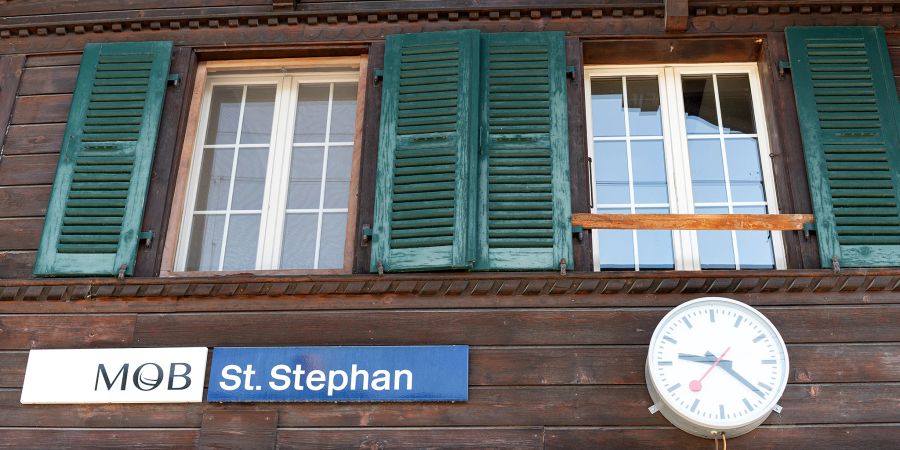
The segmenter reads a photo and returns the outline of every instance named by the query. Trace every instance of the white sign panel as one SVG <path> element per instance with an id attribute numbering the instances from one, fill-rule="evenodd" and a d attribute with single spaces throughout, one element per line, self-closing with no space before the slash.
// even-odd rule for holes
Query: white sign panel
<path id="1" fill-rule="evenodd" d="M 21 399 L 22 404 L 132 403 L 185 403 L 202 401 L 208 349 L 204 347 L 185 348 L 134 348 L 112 349 L 30 350 Z"/>

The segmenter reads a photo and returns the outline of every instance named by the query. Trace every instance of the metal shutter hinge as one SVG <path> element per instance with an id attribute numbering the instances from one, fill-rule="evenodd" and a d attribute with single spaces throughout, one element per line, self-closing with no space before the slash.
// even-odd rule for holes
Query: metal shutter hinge
<path id="1" fill-rule="evenodd" d="M 839 273 L 841 269 L 840 267 L 839 258 L 835 255 L 836 256 L 832 256 L 831 260 L 832 264 L 832 268 L 835 273 Z"/>
<path id="2" fill-rule="evenodd" d="M 364 224 L 362 228 L 361 235 L 361 246 L 366 247 L 371 240 L 373 235 L 373 231 L 370 225 Z"/>
<path id="3" fill-rule="evenodd" d="M 786 72 L 791 70 L 791 65 L 789 61 L 781 60 L 779 60 L 777 64 L 778 69 L 779 79 L 783 79 Z"/>
<path id="4" fill-rule="evenodd" d="M 810 233 L 816 230 L 816 227 L 814 223 L 807 223 L 803 225 L 803 235 L 806 240 L 809 240 L 810 237 Z"/>
<path id="5" fill-rule="evenodd" d="M 139 241 L 143 241 L 146 248 L 152 247 L 151 246 L 154 235 L 151 229 L 147 231 L 143 231 L 139 233 L 138 237 Z"/>
<path id="6" fill-rule="evenodd" d="M 577 239 L 580 243 L 583 240 L 584 230 L 582 226 L 578 225 L 573 225 L 572 228 L 572 233 Z"/>
<path id="7" fill-rule="evenodd" d="M 565 258 L 562 258 L 560 261 L 560 275 L 565 276 L 566 274 L 567 262 Z"/>
<path id="8" fill-rule="evenodd" d="M 378 260 L 377 265 L 378 275 L 382 276 L 383 274 L 384 276 L 384 266 L 382 260 Z"/>
<path id="9" fill-rule="evenodd" d="M 576 67 L 574 66 L 567 66 L 566 69 L 566 76 L 570 79 L 574 80 L 576 77 Z"/>
<path id="10" fill-rule="evenodd" d="M 121 280 L 124 280 L 126 271 L 127 269 L 127 264 L 123 263 L 124 264 L 121 264 L 118 270 L 117 278 Z"/>
<path id="11" fill-rule="evenodd" d="M 377 68 L 373 70 L 373 86 L 377 86 L 383 79 L 384 77 L 384 70 L 382 69 L 377 69 Z"/>
<path id="12" fill-rule="evenodd" d="M 181 81 L 181 77 L 180 74 L 174 73 L 176 74 L 170 74 L 167 79 L 167 81 L 173 85 L 174 87 L 178 87 L 179 86 Z"/>

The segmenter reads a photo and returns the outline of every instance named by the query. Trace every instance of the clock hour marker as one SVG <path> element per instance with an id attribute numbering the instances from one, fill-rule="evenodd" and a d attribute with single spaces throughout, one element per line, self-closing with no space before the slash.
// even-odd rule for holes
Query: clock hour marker
<path id="1" fill-rule="evenodd" d="M 690 409 L 691 412 L 694 412 L 696 409 L 699 403 L 699 399 L 695 399 Z"/>
<path id="2" fill-rule="evenodd" d="M 664 336 L 663 339 L 673 344 L 677 344 L 677 341 L 674 339 L 668 336 Z"/>
<path id="3" fill-rule="evenodd" d="M 756 383 L 761 387 L 769 391 L 773 390 L 772 389 L 772 387 L 764 383 L 760 382 Z"/>
<path id="4" fill-rule="evenodd" d="M 709 313 L 710 322 L 715 322 L 715 312 L 712 308 L 711 310 L 710 308 Z"/>
<path id="5" fill-rule="evenodd" d="M 752 342 L 756 343 L 764 339 L 765 337 L 765 335 L 763 334 L 761 334 L 752 340 L 754 341 Z"/>
<path id="6" fill-rule="evenodd" d="M 672 366 L 674 362 L 670 361 L 658 361 L 658 365 L 661 366 Z"/>
<path id="7" fill-rule="evenodd" d="M 734 327 L 738 328 L 743 320 L 743 316 L 739 316 L 736 321 L 734 325 Z"/>
<path id="8" fill-rule="evenodd" d="M 724 406 L 725 405 L 721 404 L 719 406 L 719 411 L 720 419 L 725 419 L 725 411 Z"/>
<path id="9" fill-rule="evenodd" d="M 681 385 L 680 383 L 676 383 L 676 384 L 668 388 L 668 392 L 670 392 L 670 393 L 678 389 Z"/>
<path id="10" fill-rule="evenodd" d="M 690 321 L 685 317 L 681 320 L 687 325 L 689 329 L 692 328 L 692 325 Z"/>
<path id="11" fill-rule="evenodd" d="M 753 411 L 753 407 L 750 403 L 746 398 L 742 398 L 743 402 L 748 409 L 749 411 Z"/>
<path id="12" fill-rule="evenodd" d="M 766 359 L 761 361 L 762 364 L 776 364 L 776 360 L 770 359 Z"/>

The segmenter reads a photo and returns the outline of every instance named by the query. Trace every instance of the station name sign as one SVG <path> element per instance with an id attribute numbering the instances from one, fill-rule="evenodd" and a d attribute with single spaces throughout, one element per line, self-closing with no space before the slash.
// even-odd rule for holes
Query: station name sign
<path id="1" fill-rule="evenodd" d="M 207 400 L 213 402 L 277 402 L 402 401 L 466 401 L 468 397 L 468 346 L 358 347 L 335 347 L 215 348 L 213 353 Z"/>
<path id="2" fill-rule="evenodd" d="M 202 401 L 208 348 L 204 347 L 184 348 L 69 349 L 30 350 L 20 403 L 27 404 L 135 403 L 182 403 Z"/>

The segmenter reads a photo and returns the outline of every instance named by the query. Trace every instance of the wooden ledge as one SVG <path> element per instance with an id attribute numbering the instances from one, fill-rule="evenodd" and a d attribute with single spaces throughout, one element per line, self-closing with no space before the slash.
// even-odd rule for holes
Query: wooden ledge
<path id="1" fill-rule="evenodd" d="M 808 214 L 588 214 L 573 214 L 572 224 L 588 229 L 628 229 L 681 230 L 803 230 L 806 224 L 814 224 L 814 215 Z"/>
<path id="2" fill-rule="evenodd" d="M 827 269 L 797 270 L 640 271 L 570 272 L 566 275 L 548 272 L 524 273 L 422 273 L 374 275 L 370 274 L 299 276 L 257 276 L 250 274 L 200 278 L 129 278 L 121 281 L 114 278 L 18 279 L 0 280 L 0 312 L 5 301 L 72 301 L 76 300 L 190 298 L 259 298 L 288 297 L 300 300 L 305 297 L 341 299 L 406 296 L 437 298 L 444 297 L 470 298 L 480 296 L 527 297 L 542 296 L 569 299 L 580 296 L 691 294 L 696 295 L 743 294 L 791 294 L 784 298 L 803 293 L 829 299 L 824 293 L 873 295 L 877 293 L 895 296 L 900 290 L 900 268 L 881 268 L 877 269 L 844 269 L 837 273 Z"/>

